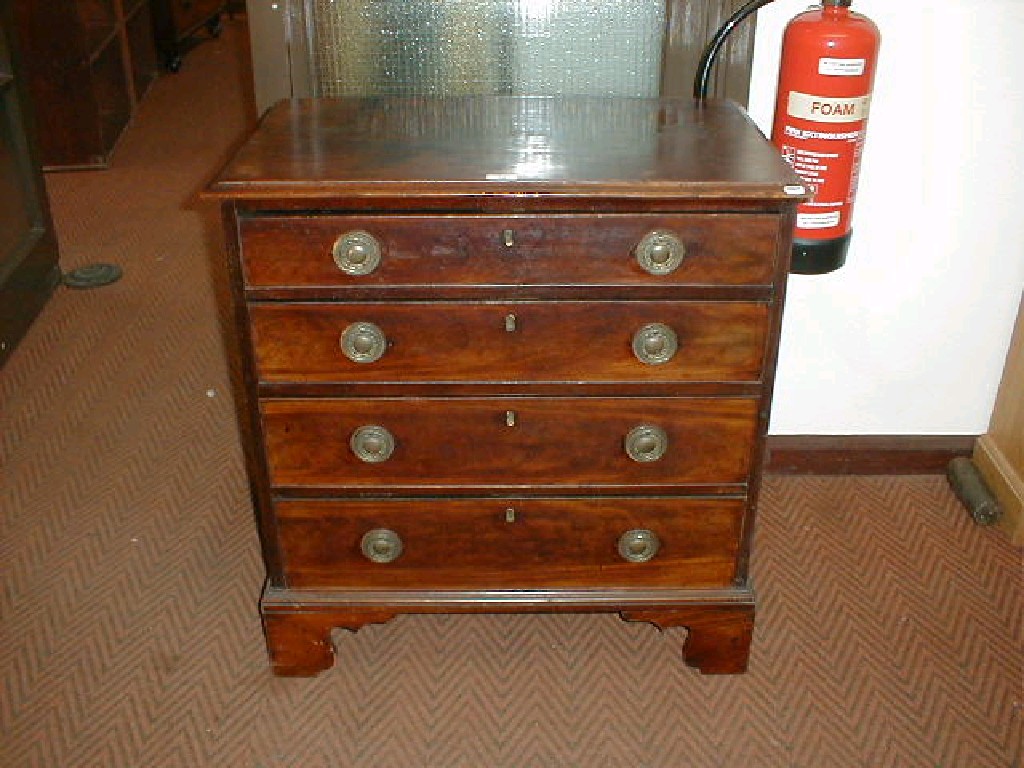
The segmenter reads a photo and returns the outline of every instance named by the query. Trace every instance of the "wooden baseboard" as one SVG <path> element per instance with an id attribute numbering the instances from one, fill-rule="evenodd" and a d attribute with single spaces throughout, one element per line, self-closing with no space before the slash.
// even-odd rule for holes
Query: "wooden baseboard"
<path id="1" fill-rule="evenodd" d="M 973 458 L 975 465 L 999 503 L 1002 513 L 1000 524 L 1016 546 L 1024 544 L 1024 480 L 1013 465 L 990 435 L 983 435 L 977 441 Z"/>
<path id="2" fill-rule="evenodd" d="M 765 471 L 770 474 L 797 475 L 861 475 L 944 474 L 951 459 L 961 456 L 971 457 L 976 436 L 918 436 L 912 435 L 864 436 L 807 435 L 803 436 L 768 436 Z"/>

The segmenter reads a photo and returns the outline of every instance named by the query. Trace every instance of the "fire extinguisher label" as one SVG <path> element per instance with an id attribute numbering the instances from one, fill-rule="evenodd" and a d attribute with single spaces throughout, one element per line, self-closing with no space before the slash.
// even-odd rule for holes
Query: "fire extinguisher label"
<path id="1" fill-rule="evenodd" d="M 841 211 L 834 211 L 826 213 L 798 213 L 796 226 L 801 229 L 827 229 L 838 227 L 841 221 Z"/>
<path id="2" fill-rule="evenodd" d="M 863 121 L 868 119 L 871 97 L 866 96 L 847 98 L 824 97 L 793 91 L 789 93 L 788 114 L 793 117 L 820 123 L 850 123 Z"/>
<path id="3" fill-rule="evenodd" d="M 818 74 L 828 76 L 852 77 L 863 76 L 866 69 L 866 59 L 862 58 L 829 58 L 825 57 L 819 59 Z"/>

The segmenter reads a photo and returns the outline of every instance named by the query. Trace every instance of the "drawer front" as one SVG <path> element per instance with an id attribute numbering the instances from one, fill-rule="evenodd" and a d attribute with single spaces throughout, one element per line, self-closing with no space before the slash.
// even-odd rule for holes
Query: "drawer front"
<path id="1" fill-rule="evenodd" d="M 473 285 L 489 286 L 552 285 L 768 285 L 772 280 L 779 225 L 776 216 L 761 214 L 708 214 L 698 215 L 586 215 L 530 217 L 486 216 L 314 216 L 292 215 L 242 218 L 239 223 L 245 279 L 251 287 L 353 286 L 366 287 Z M 667 274 L 654 275 L 643 269 L 634 253 L 646 234 L 656 231 L 673 232 L 685 250 L 680 266 Z M 367 274 L 349 274 L 340 268 L 332 255 L 336 241 L 348 232 L 367 232 L 379 245 L 379 263 Z"/>
<path id="2" fill-rule="evenodd" d="M 460 488 L 577 487 L 619 489 L 704 484 L 745 484 L 757 429 L 757 400 L 749 398 L 494 398 L 410 399 L 384 398 L 370 400 L 350 399 L 267 399 L 261 403 L 272 486 L 285 488 L 437 490 Z M 627 445 L 639 459 L 627 455 Z"/>
<path id="3" fill-rule="evenodd" d="M 756 381 L 760 379 L 769 313 L 766 304 L 731 302 L 538 302 L 534 303 L 293 304 L 260 304 L 250 307 L 259 379 L 271 382 L 479 382 L 488 381 L 545 382 Z"/>
<path id="4" fill-rule="evenodd" d="M 277 503 L 278 527 L 288 585 L 297 588 L 326 587 L 444 589 L 512 589 L 578 587 L 729 587 L 734 577 L 744 503 L 742 499 L 697 499 L 656 497 L 644 499 L 524 499 L 285 501 Z"/>

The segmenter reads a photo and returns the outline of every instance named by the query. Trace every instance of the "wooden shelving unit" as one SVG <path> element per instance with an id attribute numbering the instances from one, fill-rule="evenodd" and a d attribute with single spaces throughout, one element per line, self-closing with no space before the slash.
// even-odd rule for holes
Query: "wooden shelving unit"
<path id="1" fill-rule="evenodd" d="M 148 0 L 25 0 L 15 4 L 15 30 L 24 58 L 24 75 L 35 107 L 39 146 L 44 169 L 58 169 L 106 167 L 117 141 L 130 120 L 142 96 L 157 75 L 157 60 Z"/>

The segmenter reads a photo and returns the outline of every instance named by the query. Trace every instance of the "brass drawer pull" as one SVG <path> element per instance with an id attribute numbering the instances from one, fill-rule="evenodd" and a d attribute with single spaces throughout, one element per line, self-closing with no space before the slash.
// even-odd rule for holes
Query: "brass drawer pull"
<path id="1" fill-rule="evenodd" d="M 373 323 L 367 322 L 357 322 L 350 325 L 345 329 L 340 338 L 340 346 L 343 353 L 349 360 L 358 363 L 373 363 L 380 359 L 387 350 L 387 340 L 381 328 Z"/>
<path id="2" fill-rule="evenodd" d="M 659 538 L 653 531 L 646 529 L 635 529 L 623 533 L 618 542 L 618 552 L 623 559 L 632 563 L 644 563 L 653 559 L 657 554 L 661 545 Z"/>
<path id="3" fill-rule="evenodd" d="M 640 267 L 652 275 L 661 276 L 674 272 L 682 263 L 686 254 L 686 247 L 677 235 L 667 230 L 653 230 L 645 235 L 640 241 L 635 250 L 635 255 Z"/>
<path id="4" fill-rule="evenodd" d="M 518 325 L 518 321 L 517 317 L 514 313 L 510 313 L 505 316 L 505 328 L 506 332 L 511 333 L 516 332 Z"/>
<path id="5" fill-rule="evenodd" d="M 368 463 L 381 463 L 387 461 L 393 453 L 395 448 L 395 440 L 392 434 L 385 427 L 377 425 L 368 425 L 357 428 L 352 434 L 350 440 L 350 447 L 357 458 Z"/>
<path id="6" fill-rule="evenodd" d="M 668 450 L 668 437 L 664 430 L 657 426 L 651 425 L 639 425 L 631 430 L 626 436 L 624 442 L 625 451 L 630 458 L 639 463 L 648 463 L 660 460 Z"/>
<path id="7" fill-rule="evenodd" d="M 653 323 L 642 326 L 636 333 L 633 338 L 632 346 L 634 354 L 641 362 L 650 365 L 659 365 L 669 362 L 674 356 L 678 349 L 678 338 L 672 327 L 659 323 Z"/>
<path id="8" fill-rule="evenodd" d="M 502 233 L 502 239 L 503 245 L 507 248 L 511 248 L 515 246 L 515 233 L 513 229 L 504 229 Z"/>
<path id="9" fill-rule="evenodd" d="M 333 259 L 340 270 L 349 275 L 358 276 L 368 275 L 378 268 L 381 260 L 381 247 L 377 239 L 367 232 L 360 230 L 355 230 L 342 234 L 335 242 L 332 249 Z"/>
<path id="10" fill-rule="evenodd" d="M 387 529 L 373 529 L 364 534 L 361 540 L 361 551 L 366 558 L 375 563 L 391 563 L 400 557 L 403 551 L 403 543 L 401 537 L 394 531 Z"/>

